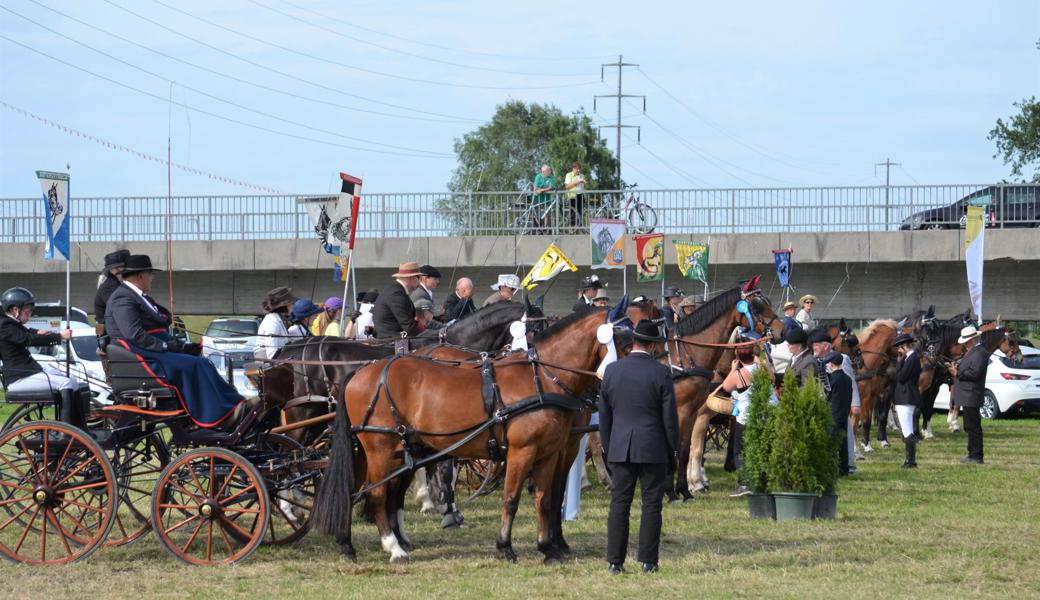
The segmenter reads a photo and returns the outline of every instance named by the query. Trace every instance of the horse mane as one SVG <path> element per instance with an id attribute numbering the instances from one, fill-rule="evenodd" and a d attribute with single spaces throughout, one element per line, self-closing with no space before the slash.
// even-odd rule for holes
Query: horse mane
<path id="1" fill-rule="evenodd" d="M 1006 331 L 1001 326 L 993 329 L 981 332 L 979 343 L 988 349 L 991 345 L 999 341 L 999 339 L 1004 337 Z"/>
<path id="2" fill-rule="evenodd" d="M 677 325 L 680 336 L 692 335 L 701 332 L 723 315 L 733 309 L 736 303 L 740 298 L 742 290 L 739 285 L 718 295 L 697 308 L 690 314 L 682 318 Z"/>
<path id="3" fill-rule="evenodd" d="M 894 331 L 898 331 L 898 326 L 896 321 L 891 319 L 876 319 L 867 325 L 858 336 L 861 344 L 865 342 L 877 334 L 882 327 L 886 327 L 890 328 Z"/>
<path id="4" fill-rule="evenodd" d="M 563 331 L 569 328 L 569 326 L 594 314 L 604 315 L 604 323 L 606 323 L 605 314 L 610 310 L 605 307 L 597 307 L 575 312 L 570 314 L 555 322 L 545 329 L 535 334 L 534 339 L 535 343 L 548 341 L 555 337 Z"/>
<path id="5" fill-rule="evenodd" d="M 449 331 L 457 327 L 463 328 L 468 327 L 472 327 L 480 330 L 497 323 L 502 319 L 501 314 L 508 312 L 518 312 L 515 318 L 520 319 L 523 315 L 525 311 L 525 307 L 523 303 L 515 302 L 497 302 L 481 309 L 455 322 L 449 327 Z"/>

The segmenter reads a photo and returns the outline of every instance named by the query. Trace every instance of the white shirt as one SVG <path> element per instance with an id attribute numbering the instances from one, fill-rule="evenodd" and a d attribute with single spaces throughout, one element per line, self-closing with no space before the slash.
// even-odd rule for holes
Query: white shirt
<path id="1" fill-rule="evenodd" d="M 143 300 L 146 305 L 150 307 L 155 314 L 159 314 L 157 307 L 147 298 L 145 296 L 143 291 L 129 281 L 123 281 L 123 283 L 129 287 L 133 291 Z"/>
<path id="2" fill-rule="evenodd" d="M 372 314 L 372 310 L 375 304 L 367 303 L 363 303 L 359 305 L 359 310 L 360 314 L 355 323 L 355 338 L 361 340 L 369 338 L 365 333 L 366 328 L 374 325 L 374 318 Z"/>
<path id="3" fill-rule="evenodd" d="M 276 313 L 268 313 L 262 320 L 258 330 L 256 347 L 254 354 L 257 358 L 272 359 L 279 349 L 285 345 L 287 341 L 288 332 L 281 316 Z"/>
<path id="4" fill-rule="evenodd" d="M 816 323 L 810 312 L 809 312 L 804 309 L 800 309 L 795 318 L 801 324 L 804 330 L 809 331 L 815 328 Z"/>
<path id="5" fill-rule="evenodd" d="M 787 342 L 783 342 L 772 347 L 770 354 L 773 364 L 775 373 L 779 375 L 783 375 L 792 363 L 792 356 Z"/>
<path id="6" fill-rule="evenodd" d="M 287 333 L 290 338 L 303 338 L 307 337 L 307 332 L 304 326 L 298 323 L 296 323 L 288 328 Z"/>

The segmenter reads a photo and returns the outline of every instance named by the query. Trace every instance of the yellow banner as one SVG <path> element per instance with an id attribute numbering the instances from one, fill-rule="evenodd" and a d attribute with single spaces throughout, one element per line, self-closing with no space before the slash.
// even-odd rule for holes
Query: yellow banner
<path id="1" fill-rule="evenodd" d="M 966 226 L 966 233 L 964 245 L 966 251 L 968 246 L 975 240 L 983 229 L 985 224 L 985 206 L 974 206 L 970 205 L 967 207 Z"/>
<path id="2" fill-rule="evenodd" d="M 551 244 L 524 278 L 520 285 L 526 289 L 532 289 L 540 283 L 551 279 L 566 269 L 575 272 L 579 270 L 568 257 L 555 244 Z"/>

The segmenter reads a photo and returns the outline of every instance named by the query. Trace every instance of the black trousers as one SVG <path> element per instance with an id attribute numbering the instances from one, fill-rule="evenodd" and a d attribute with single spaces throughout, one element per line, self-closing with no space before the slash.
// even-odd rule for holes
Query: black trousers
<path id="1" fill-rule="evenodd" d="M 607 561 L 611 563 L 621 564 L 625 561 L 628 545 L 630 512 L 637 481 L 641 485 L 642 501 L 637 559 L 644 563 L 658 563 L 662 516 L 663 497 L 668 478 L 668 468 L 666 464 L 616 463 L 610 463 L 612 478 L 612 495 L 608 520 Z"/>
<path id="2" fill-rule="evenodd" d="M 742 484 L 747 482 L 739 481 L 739 471 L 742 467 L 744 463 L 743 454 L 743 432 L 745 427 L 738 422 L 734 421 L 734 426 L 730 438 L 730 451 L 732 455 L 733 471 L 738 472 L 738 481 Z"/>
<path id="3" fill-rule="evenodd" d="M 983 436 L 980 409 L 979 407 L 966 407 L 962 406 L 961 411 L 964 423 L 964 429 L 968 439 L 967 443 L 968 457 L 983 460 Z"/>

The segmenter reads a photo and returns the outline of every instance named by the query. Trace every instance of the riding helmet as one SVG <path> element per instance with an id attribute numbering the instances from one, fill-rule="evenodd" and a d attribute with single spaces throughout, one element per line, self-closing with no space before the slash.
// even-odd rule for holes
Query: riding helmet
<path id="1" fill-rule="evenodd" d="M 8 311 L 10 308 L 15 307 L 21 308 L 27 305 L 35 305 L 35 299 L 33 295 L 28 289 L 21 287 L 13 287 L 4 292 L 0 300 L 4 312 Z"/>

